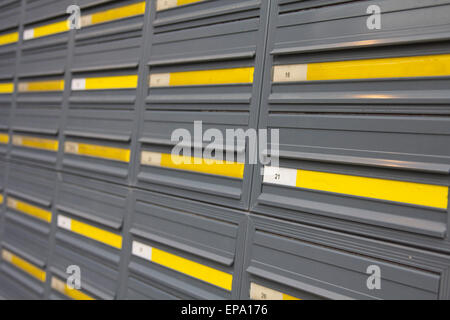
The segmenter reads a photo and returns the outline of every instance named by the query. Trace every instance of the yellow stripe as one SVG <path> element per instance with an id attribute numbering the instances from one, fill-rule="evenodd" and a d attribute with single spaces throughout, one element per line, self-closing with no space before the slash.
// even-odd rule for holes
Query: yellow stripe
<path id="1" fill-rule="evenodd" d="M 205 1 L 203 0 L 177 0 L 177 5 L 180 6 L 189 4 L 199 2 Z"/>
<path id="2" fill-rule="evenodd" d="M 180 257 L 152 247 L 152 262 L 156 263 L 171 269 L 222 288 L 229 291 L 232 291 L 232 281 L 233 277 L 232 275 L 192 261 Z"/>
<path id="3" fill-rule="evenodd" d="M 85 156 L 105 159 L 119 161 L 128 163 L 130 160 L 130 150 L 126 149 L 94 145 L 72 142 L 65 142 L 65 152 L 67 153 Z"/>
<path id="4" fill-rule="evenodd" d="M 18 86 L 19 93 L 20 92 L 29 92 L 50 91 L 63 91 L 64 89 L 64 80 L 56 80 L 52 81 L 48 81 L 30 82 L 20 82 Z"/>
<path id="5" fill-rule="evenodd" d="M 9 142 L 9 135 L 7 134 L 0 134 L 0 144 L 8 144 Z"/>
<path id="6" fill-rule="evenodd" d="M 137 88 L 138 80 L 138 75 L 130 75 L 128 76 L 102 77 L 96 78 L 86 78 L 86 90 L 91 90 L 112 89 L 130 89 Z"/>
<path id="7" fill-rule="evenodd" d="M 444 186 L 380 179 L 321 172 L 304 170 L 298 170 L 297 175 L 296 186 L 301 188 L 331 192 L 356 196 L 419 205 L 444 209 L 448 208 L 448 198 L 449 188 Z"/>
<path id="8" fill-rule="evenodd" d="M 3 200 L 4 200 L 3 194 L 0 194 L 0 204 L 3 204 Z"/>
<path id="9" fill-rule="evenodd" d="M 122 237 L 119 235 L 113 233 L 84 223 L 76 220 L 71 219 L 71 225 L 70 230 L 75 233 L 97 241 L 116 248 L 118 249 L 122 249 Z"/>
<path id="10" fill-rule="evenodd" d="M 14 91 L 14 84 L 12 83 L 0 83 L 0 94 L 9 93 L 13 93 Z"/>
<path id="11" fill-rule="evenodd" d="M 283 299 L 281 300 L 301 300 L 301 299 L 288 295 L 283 293 Z"/>
<path id="12" fill-rule="evenodd" d="M 68 20 L 64 20 L 59 22 L 39 27 L 34 28 L 34 34 L 33 38 L 37 38 L 46 36 L 60 33 L 65 32 L 69 30 L 69 22 Z"/>
<path id="13" fill-rule="evenodd" d="M 45 271 L 42 270 L 10 252 L 6 250 L 2 250 L 2 258 L 26 273 L 27 273 L 32 276 L 38 280 L 42 282 L 46 282 L 46 275 Z"/>
<path id="14" fill-rule="evenodd" d="M 53 277 L 51 281 L 51 287 L 57 291 L 65 295 L 70 298 L 71 298 L 75 300 L 95 300 L 95 299 L 88 295 L 80 291 L 75 289 L 71 289 L 67 284 L 60 280 L 54 277 Z"/>
<path id="15" fill-rule="evenodd" d="M 141 164 L 146 165 L 163 167 L 168 168 L 202 173 L 243 179 L 245 163 L 221 161 L 212 159 L 174 155 L 162 153 L 144 152 L 141 155 Z"/>
<path id="16" fill-rule="evenodd" d="M 46 150 L 51 151 L 58 151 L 58 142 L 57 140 L 38 138 L 34 137 L 24 136 L 14 135 L 12 139 L 12 143 L 17 146 Z"/>
<path id="17" fill-rule="evenodd" d="M 446 76 L 450 75 L 450 54 L 444 54 L 442 55 L 434 55 L 411 57 L 385 58 L 336 62 L 329 62 L 308 64 L 307 71 L 307 81 L 326 80 L 363 79 L 389 78 Z"/>
<path id="18" fill-rule="evenodd" d="M 18 32 L 14 32 L 8 34 L 0 35 L 0 46 L 17 42 L 19 39 L 19 34 Z"/>
<path id="19" fill-rule="evenodd" d="M 129 5 L 96 13 L 86 16 L 82 16 L 82 27 L 92 25 L 108 22 L 112 21 L 131 17 L 145 14 L 145 6 L 146 6 L 145 2 L 141 2 Z"/>
<path id="20" fill-rule="evenodd" d="M 168 9 L 176 7 L 194 3 L 201 2 L 205 0 L 157 0 L 157 11 L 167 10 Z"/>
<path id="21" fill-rule="evenodd" d="M 247 68 L 217 69 L 215 70 L 188 71 L 184 72 L 176 72 L 164 74 L 154 74 L 150 75 L 149 87 L 155 87 L 180 86 L 215 85 L 228 84 L 248 84 L 253 83 L 254 67 L 249 67 Z"/>
<path id="22" fill-rule="evenodd" d="M 52 217 L 52 213 L 49 211 L 42 209 L 38 207 L 24 202 L 11 197 L 7 197 L 7 206 L 12 209 L 19 211 L 35 218 L 39 219 L 48 223 L 51 223 Z"/>

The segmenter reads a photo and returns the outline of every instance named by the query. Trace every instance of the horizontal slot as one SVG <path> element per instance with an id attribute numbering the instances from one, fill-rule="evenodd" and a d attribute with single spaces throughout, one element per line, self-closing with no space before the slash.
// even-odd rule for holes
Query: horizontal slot
<path id="1" fill-rule="evenodd" d="M 234 261 L 234 257 L 226 257 L 204 250 L 196 248 L 192 244 L 181 243 L 177 241 L 172 240 L 147 232 L 132 228 L 130 231 L 130 233 L 142 238 L 149 240 L 171 247 L 194 255 L 200 257 L 216 262 L 229 267 L 233 265 Z"/>
<path id="2" fill-rule="evenodd" d="M 61 205 L 57 205 L 56 207 L 59 211 L 67 213 L 71 215 L 79 217 L 84 219 L 89 220 L 95 223 L 100 224 L 113 229 L 119 230 L 122 226 L 123 222 L 121 221 L 112 221 L 108 219 L 95 215 L 84 212 L 80 210 Z"/>

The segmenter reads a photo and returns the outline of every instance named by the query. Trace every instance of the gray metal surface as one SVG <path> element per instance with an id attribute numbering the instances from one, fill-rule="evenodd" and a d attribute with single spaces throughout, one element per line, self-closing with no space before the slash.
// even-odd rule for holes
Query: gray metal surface
<path id="1" fill-rule="evenodd" d="M 82 274 L 82 292 L 97 299 L 114 299 L 118 290 L 119 280 L 120 249 L 91 237 L 97 233 L 105 231 L 121 236 L 125 217 L 127 212 L 127 202 L 128 192 L 127 188 L 95 180 L 67 174 L 62 174 L 58 184 L 58 198 L 56 202 L 55 218 L 58 226 L 55 235 L 54 249 L 52 250 L 50 272 L 64 281 L 67 277 L 66 271 L 69 266 L 75 265 L 80 267 Z M 60 225 L 61 216 L 72 220 L 72 225 L 80 222 L 89 228 L 94 227 L 101 231 L 90 231 L 86 235 L 78 233 L 78 229 L 68 230 Z"/>
<path id="2" fill-rule="evenodd" d="M 16 91 L 0 95 L 0 134 L 9 135 L 9 142 L 0 144 L 0 193 L 4 195 L 0 210 L 0 299 L 247 299 L 251 298 L 298 299 L 450 299 L 450 252 L 448 199 L 442 198 L 450 183 L 448 97 L 449 76 L 274 82 L 273 78 L 291 77 L 273 69 L 278 66 L 448 54 L 450 0 L 361 1 L 337 0 L 206 0 L 159 10 L 156 1 L 146 1 L 145 12 L 123 17 L 110 10 L 144 2 L 137 0 L 4 0 L 0 2 L 0 36 L 18 31 L 19 42 L 0 46 L 0 84 L 13 83 Z M 194 121 L 203 121 L 203 131 L 214 127 L 224 134 L 226 129 L 280 129 L 280 167 L 346 181 L 343 186 L 360 184 L 360 189 L 369 188 L 375 180 L 388 185 L 395 196 L 404 188 L 423 198 L 417 190 L 438 186 L 438 201 L 418 200 L 392 201 L 378 188 L 372 197 L 348 193 L 302 187 L 290 176 L 286 186 L 269 176 L 263 184 L 262 165 L 245 165 L 242 178 L 166 167 L 141 158 L 147 152 L 170 154 L 175 143 L 171 141 L 172 131 L 181 128 L 193 131 Z M 66 21 L 68 4 L 81 5 L 84 27 L 39 37 L 27 30 Z M 253 82 L 214 83 L 228 76 L 214 71 L 253 68 Z M 64 291 L 68 266 L 80 266 L 82 285 L 79 291 Z M 377 4 L 383 11 L 381 30 L 367 30 L 367 6 Z M 381 267 L 382 290 L 367 289 L 367 266 Z M 32 90 L 23 83 L 56 81 L 65 81 L 64 90 Z M 188 71 L 213 73 L 207 83 L 194 83 L 199 74 L 182 77 Z M 21 261 L 37 268 L 33 275 L 9 258 L 11 254 Z M 183 84 L 165 83 L 168 73 L 180 73 Z M 125 89 L 120 85 L 126 82 L 121 76 L 136 76 L 137 84 Z M 248 143 L 234 154 L 250 156 Z M 108 21 L 95 23 L 99 13 Z M 47 223 L 36 216 L 51 218 Z M 204 151 L 206 143 L 194 150 Z"/>
<path id="3" fill-rule="evenodd" d="M 312 10 L 297 10 L 295 4 L 303 9 L 303 1 L 272 1 L 272 11 L 271 18 L 266 60 L 263 94 L 259 128 L 280 128 L 280 167 L 335 174 L 441 186 L 447 189 L 450 184 L 450 164 L 449 160 L 450 124 L 448 117 L 448 77 L 420 77 L 278 82 L 273 81 L 273 66 L 400 57 L 411 57 L 444 54 L 450 49 L 444 40 L 448 38 L 450 5 L 448 1 L 383 1 L 375 2 L 383 8 L 381 30 L 368 30 L 366 26 L 368 1 L 355 1 Z M 299 222 L 385 239 L 435 250 L 450 251 L 448 232 L 449 220 L 448 205 L 437 208 L 432 206 L 359 196 L 267 183 L 263 183 L 262 166 L 257 166 L 253 180 L 252 211 Z"/>
<path id="4" fill-rule="evenodd" d="M 128 252 L 133 251 L 128 260 L 128 270 L 124 278 L 126 284 L 121 299 L 237 299 L 239 295 L 244 242 L 247 217 L 244 213 L 223 208 L 144 191 L 134 191 L 134 204 L 131 216 L 131 221 L 128 240 L 123 248 Z M 164 252 L 172 257 L 171 259 L 164 257 L 156 261 L 151 261 L 136 255 L 132 249 L 132 242 L 137 242 Z M 181 265 L 176 270 L 176 265 L 171 260 L 174 256 L 178 259 L 185 259 L 189 261 Z M 214 276 L 201 279 L 206 272 L 203 267 L 213 268 Z M 233 277 L 229 287 L 218 279 L 225 278 Z M 157 257 L 157 253 L 153 252 L 153 258 Z M 195 263 L 195 268 L 189 265 Z"/>
<path id="5" fill-rule="evenodd" d="M 393 299 L 397 300 L 408 299 L 449 299 L 448 286 L 441 285 L 449 279 L 449 257 L 433 253 L 345 234 L 268 218 L 250 216 L 246 248 L 246 254 L 241 298 L 246 299 L 250 297 L 250 282 L 301 299 Z M 369 290 L 367 284 L 368 277 L 367 268 L 374 265 L 381 269 L 381 290 Z M 255 293 L 265 294 L 264 290 Z"/>
<path id="6" fill-rule="evenodd" d="M 140 118 L 136 159 L 136 185 L 146 189 L 237 208 L 248 209 L 250 181 L 252 174 L 250 165 L 245 166 L 243 177 L 232 177 L 151 166 L 139 164 L 141 160 L 141 152 L 170 153 L 176 143 L 170 140 L 173 130 L 180 128 L 187 129 L 193 133 L 194 121 L 202 121 L 204 131 L 210 128 L 217 128 L 225 136 L 225 129 L 256 128 L 260 91 L 260 82 L 262 71 L 262 63 L 265 40 L 268 1 L 232 1 L 205 1 L 161 11 L 152 8 L 151 17 L 150 42 L 145 61 L 148 67 L 141 81 L 146 82 L 150 75 L 165 73 L 241 68 L 254 68 L 254 82 L 245 84 L 207 84 L 158 87 L 147 87 L 144 92 L 145 99 Z M 234 151 L 236 157 L 238 153 L 249 154 L 245 147 Z M 196 147 L 201 153 L 208 143 L 206 142 Z M 233 141 L 223 147 L 228 151 Z M 220 76 L 215 76 L 215 81 L 220 80 Z"/>

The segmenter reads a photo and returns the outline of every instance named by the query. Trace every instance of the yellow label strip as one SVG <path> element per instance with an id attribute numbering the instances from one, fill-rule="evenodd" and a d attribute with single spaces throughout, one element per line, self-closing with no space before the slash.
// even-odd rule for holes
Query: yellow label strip
<path id="1" fill-rule="evenodd" d="M 113 247 L 118 249 L 122 249 L 122 237 L 116 234 L 87 224 L 64 216 L 58 215 L 57 225 L 61 228 L 83 236 L 97 241 Z"/>
<path id="2" fill-rule="evenodd" d="M 3 194 L 0 194 L 0 204 L 3 204 L 4 199 Z"/>
<path id="3" fill-rule="evenodd" d="M 1 35 L 0 36 L 0 46 L 8 44 L 15 43 L 19 40 L 19 34 L 18 32 L 15 32 L 7 34 Z"/>
<path id="4" fill-rule="evenodd" d="M 269 288 L 264 287 L 260 285 L 253 283 L 251 283 L 250 290 L 250 298 L 253 300 L 301 300 L 301 299 L 282 293 Z"/>
<path id="5" fill-rule="evenodd" d="M 16 199 L 8 196 L 7 199 L 7 207 L 18 211 L 48 223 L 51 223 L 52 219 L 52 214 L 51 212 L 30 204 Z"/>
<path id="6" fill-rule="evenodd" d="M 253 83 L 254 67 L 249 67 L 247 68 L 241 68 L 223 69 L 209 70 L 191 71 L 167 73 L 151 74 L 149 77 L 149 87 L 159 87 L 182 86 L 214 85 L 229 84 L 249 84 Z"/>
<path id="7" fill-rule="evenodd" d="M 66 296 L 75 300 L 95 300 L 95 299 L 78 290 L 74 289 L 72 289 L 65 283 L 59 279 L 55 277 L 52 277 L 51 282 L 51 287 L 58 292 Z"/>
<path id="8" fill-rule="evenodd" d="M 132 249 L 132 254 L 139 257 L 189 276 L 211 284 L 229 291 L 232 291 L 232 284 L 233 276 L 227 273 L 198 263 L 149 246 L 133 240 Z"/>
<path id="9" fill-rule="evenodd" d="M 157 11 L 161 11 L 176 7 L 194 3 L 201 2 L 205 0 L 157 0 L 157 4 L 156 9 Z"/>
<path id="10" fill-rule="evenodd" d="M 72 91 L 97 90 L 101 90 L 126 89 L 133 89 L 137 88 L 138 82 L 138 75 L 129 75 L 127 76 L 101 77 L 93 78 L 78 78 L 72 80 Z"/>
<path id="11" fill-rule="evenodd" d="M 69 31 L 70 27 L 70 25 L 69 20 L 65 20 L 63 21 L 62 21 L 38 27 L 24 30 L 23 37 L 24 41 L 33 39 L 51 35 Z"/>
<path id="12" fill-rule="evenodd" d="M 245 163 L 221 161 L 212 159 L 193 157 L 181 156 L 169 154 L 143 151 L 141 154 L 141 164 L 144 165 L 168 168 L 194 172 L 198 172 L 202 173 L 243 179 Z"/>
<path id="13" fill-rule="evenodd" d="M 13 145 L 24 147 L 39 149 L 51 151 L 58 151 L 58 141 L 56 140 L 39 138 L 26 136 L 17 135 L 13 135 L 12 140 Z"/>
<path id="14" fill-rule="evenodd" d="M 4 249 L 2 251 L 2 256 L 3 260 L 8 262 L 16 267 L 21 270 L 42 282 L 46 281 L 46 272 L 28 262 L 19 257 L 15 255 L 11 252 Z"/>
<path id="15" fill-rule="evenodd" d="M 329 192 L 375 199 L 405 203 L 443 209 L 447 209 L 448 205 L 448 199 L 449 187 L 436 185 L 372 178 L 305 170 L 301 170 L 271 167 L 264 167 L 264 183 L 276 184 L 321 191 Z"/>
<path id="16" fill-rule="evenodd" d="M 105 159 L 110 160 L 125 162 L 130 162 L 130 150 L 128 149 L 117 148 L 95 145 L 86 144 L 73 142 L 65 142 L 64 149 L 65 147 L 65 153 L 74 154 L 78 155 Z"/>
<path id="17" fill-rule="evenodd" d="M 145 1 L 138 3 L 120 7 L 100 12 L 89 15 L 83 16 L 81 18 L 81 27 L 87 27 L 87 26 L 99 24 L 117 20 L 131 17 L 145 14 L 145 5 L 146 7 Z"/>
<path id="18" fill-rule="evenodd" d="M 331 62 L 291 65 L 275 66 L 273 70 L 273 83 L 300 81 L 334 80 L 357 79 L 399 78 L 412 77 L 423 77 L 446 76 L 450 76 L 450 54 L 443 54 L 441 55 L 433 55 L 409 57 L 386 58 Z"/>
<path id="19" fill-rule="evenodd" d="M 30 92 L 51 91 L 63 91 L 64 89 L 64 80 L 56 80 L 52 81 L 48 81 L 28 82 L 20 82 L 18 85 L 18 91 L 21 92 Z"/>
<path id="20" fill-rule="evenodd" d="M 14 91 L 14 84 L 12 83 L 0 83 L 0 94 L 6 94 L 13 93 Z"/>
<path id="21" fill-rule="evenodd" d="M 9 142 L 9 135 L 7 134 L 0 134 L 0 144 L 8 144 Z"/>

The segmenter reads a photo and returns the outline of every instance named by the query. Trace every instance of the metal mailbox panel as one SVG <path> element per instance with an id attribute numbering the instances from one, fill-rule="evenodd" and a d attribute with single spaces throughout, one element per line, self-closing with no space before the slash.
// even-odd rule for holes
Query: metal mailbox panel
<path id="1" fill-rule="evenodd" d="M 7 165 L 8 165 L 4 158 L 0 158 L 0 194 L 1 192 L 3 196 L 3 193 L 5 187 L 6 181 Z M 3 205 L 4 199 L 2 195 L 2 197 L 0 203 L 0 207 L 2 203 Z"/>
<path id="2" fill-rule="evenodd" d="M 425 26 L 423 36 L 439 35 L 436 30 L 440 21 L 430 20 L 429 10 L 446 12 L 450 7 L 442 1 L 439 6 L 420 4 L 415 1 L 393 2 L 381 2 L 383 27 L 380 31 L 368 31 L 366 25 L 368 2 L 354 2 L 311 10 L 288 11 L 272 17 L 274 27 L 269 34 L 268 72 L 264 80 L 263 99 L 260 123 L 261 128 L 280 129 L 280 168 L 259 166 L 254 180 L 253 211 L 291 220 L 387 239 L 434 249 L 449 251 L 448 224 L 448 191 L 450 183 L 449 140 L 448 97 L 446 89 L 449 83 L 448 71 L 450 47 L 437 38 L 425 44 L 416 33 L 404 34 L 411 26 L 410 11 L 416 12 Z M 438 28 L 450 28 L 448 24 Z"/>
<path id="3" fill-rule="evenodd" d="M 56 172 L 22 164 L 15 162 L 10 162 L 9 168 L 8 180 L 5 189 L 5 195 L 6 217 L 2 242 L 7 245 L 14 251 L 25 257 L 39 267 L 43 268 L 46 264 L 49 247 L 50 230 L 50 226 L 52 219 L 52 208 L 56 179 Z"/>
<path id="4" fill-rule="evenodd" d="M 203 154 L 208 143 L 203 143 L 192 153 L 202 164 L 195 164 L 189 168 L 181 166 L 173 166 L 169 168 L 162 163 L 151 163 L 147 156 L 152 153 L 162 154 L 163 158 L 167 156 L 177 142 L 172 141 L 171 136 L 175 129 L 188 130 L 194 140 L 194 121 L 202 121 L 204 129 L 218 129 L 225 140 L 226 130 L 240 129 L 245 132 L 250 128 L 255 128 L 259 102 L 260 79 L 266 22 L 267 2 L 253 1 L 233 1 L 195 1 L 189 5 L 178 5 L 174 2 L 157 1 L 154 15 L 150 53 L 148 60 L 149 70 L 148 89 L 145 108 L 139 138 L 140 163 L 137 175 L 138 186 L 147 189 L 177 195 L 197 200 L 239 208 L 248 208 L 249 194 L 249 184 L 252 173 L 249 166 L 238 160 L 238 153 L 248 156 L 249 152 L 244 143 L 235 153 L 230 170 L 216 163 L 209 165 L 204 164 Z M 233 141 L 227 141 L 220 151 L 230 152 Z"/>
<path id="5" fill-rule="evenodd" d="M 0 155 L 3 156 L 6 154 L 8 145 L 10 140 L 8 131 L 10 126 L 10 117 L 12 106 L 12 94 L 14 91 L 14 84 L 11 79 L 8 80 L 0 81 Z"/>
<path id="6" fill-rule="evenodd" d="M 76 35 L 73 62 L 72 71 L 76 72 L 118 68 L 137 68 L 140 56 L 140 52 L 142 39 L 143 17 L 145 10 L 145 1 L 134 0 L 130 1 L 116 1 L 100 7 L 96 7 L 82 12 L 82 24 Z"/>
<path id="7" fill-rule="evenodd" d="M 11 157 L 49 167 L 54 167 L 56 163 L 59 146 L 58 135 L 60 128 L 61 105 L 63 100 L 64 80 L 58 76 L 53 77 L 23 78 L 19 80 L 18 87 L 17 104 L 11 124 L 13 134 L 11 138 L 12 148 Z"/>
<path id="8" fill-rule="evenodd" d="M 59 272 L 59 278 L 63 277 L 67 268 L 72 265 L 79 266 L 82 276 L 82 292 L 96 299 L 115 299 L 119 281 L 119 267 L 122 244 L 122 232 L 124 215 L 127 211 L 127 203 L 128 189 L 123 187 L 95 180 L 83 178 L 78 176 L 63 174 L 62 179 L 59 183 L 59 195 L 56 205 L 58 216 L 57 221 L 58 227 L 55 237 L 55 249 L 51 263 L 53 272 Z"/>
<path id="9" fill-rule="evenodd" d="M 18 27 L 19 23 L 21 4 L 21 0 L 5 0 L 0 3 L 0 30 L 9 29 L 7 28 Z"/>
<path id="10" fill-rule="evenodd" d="M 16 55 L 17 43 L 19 39 L 19 34 L 17 28 L 12 28 L 4 31 L 0 31 L 0 80 L 8 79 L 12 79 L 15 73 L 16 59 Z M 6 89 L 0 87 L 0 94 Z"/>
<path id="11" fill-rule="evenodd" d="M 241 213 L 222 208 L 154 193 L 135 191 L 136 198 L 133 221 L 130 230 L 131 240 L 126 249 L 131 251 L 131 256 L 128 267 L 126 299 L 236 299 L 239 295 L 240 271 L 242 266 L 243 252 L 242 247 L 243 243 L 246 217 Z"/>
<path id="12" fill-rule="evenodd" d="M 248 237 L 242 295 L 243 299 L 293 300 L 298 299 L 331 299 L 335 300 L 360 299 L 368 300 L 375 299 L 443 299 L 448 294 L 442 286 L 442 282 L 448 272 L 448 257 L 446 256 L 349 235 L 267 218 L 252 217 Z M 370 286 L 374 282 L 369 278 L 373 273 L 372 268 L 378 268 L 381 281 L 380 289 L 374 289 Z"/>
<path id="13" fill-rule="evenodd" d="M 8 195 L 15 197 L 19 197 L 24 200 L 30 201 L 41 205 L 47 208 L 51 208 L 53 201 L 54 194 L 56 186 L 56 172 L 49 170 L 40 168 L 32 165 L 28 165 L 16 162 L 10 162 L 8 170 L 8 179 L 7 183 Z"/>
<path id="14" fill-rule="evenodd" d="M 60 212 L 63 212 L 99 223 L 118 230 L 122 228 L 125 216 L 127 211 L 126 206 L 128 189 L 121 186 L 96 180 L 68 174 L 62 174 L 59 183 L 58 197 L 56 207 Z"/>
<path id="15" fill-rule="evenodd" d="M 0 272 L 0 299 L 11 300 L 39 300 L 44 298 L 35 293 L 31 290 L 27 284 L 22 285 L 17 279 L 21 279 L 20 274 L 8 266 L 5 267 L 6 272 L 4 271 Z M 14 274 L 13 276 L 10 274 Z"/>
<path id="16" fill-rule="evenodd" d="M 64 80 L 57 76 L 55 77 L 23 78 L 19 79 L 16 107 L 12 123 L 12 127 L 13 131 L 44 134 L 51 135 L 58 135 L 60 123 L 61 105 L 63 101 Z"/>
<path id="17" fill-rule="evenodd" d="M 65 141 L 64 146 L 63 166 L 65 170 L 124 184 L 128 181 L 131 157 L 131 144 L 135 113 L 134 109 L 136 98 L 136 91 L 138 79 L 136 68 L 117 71 L 107 71 L 95 73 L 87 73 L 77 74 L 72 81 L 72 90 L 67 122 L 64 132 Z"/>
<path id="18" fill-rule="evenodd" d="M 278 5 L 279 15 L 273 15 L 277 25 L 273 32 L 275 42 L 271 49 L 273 54 L 286 54 L 290 51 L 302 52 L 322 50 L 345 49 L 357 47 L 377 46 L 389 44 L 403 44 L 413 41 L 424 41 L 429 42 L 445 38 L 445 34 L 449 29 L 449 23 L 447 18 L 450 8 L 450 4 L 445 0 L 436 1 L 428 0 L 421 1 L 407 0 L 401 2 L 385 0 L 375 2 L 353 1 L 334 1 L 335 5 L 324 6 L 313 10 L 302 10 L 308 9 L 308 3 L 319 5 L 321 1 L 289 1 L 289 4 L 282 0 L 278 0 L 274 5 Z M 367 21 L 370 15 L 367 11 L 370 5 L 378 5 L 381 10 L 381 29 L 370 30 L 367 26 Z"/>
<path id="19" fill-rule="evenodd" d="M 0 296 L 10 299 L 28 300 L 43 299 L 44 293 L 44 285 L 46 278 L 46 271 L 37 266 L 16 252 L 4 248 L 1 249 L 0 282 Z"/>
<path id="20" fill-rule="evenodd" d="M 26 0 L 25 20 L 24 18 L 25 23 L 30 23 L 46 19 L 57 16 L 65 15 L 67 7 L 73 4 L 75 4 L 73 0 Z"/>
<path id="21" fill-rule="evenodd" d="M 171 132 L 179 128 L 186 129 L 194 133 L 194 121 L 202 121 L 203 130 L 214 128 L 220 131 L 225 138 L 225 129 L 239 129 L 248 124 L 248 113 L 229 113 L 219 116 L 215 113 L 189 112 L 177 112 L 153 111 L 146 114 L 144 120 L 144 130 L 146 136 L 141 138 L 142 146 L 139 161 L 138 185 L 151 190 L 178 195 L 199 200 L 241 207 L 245 206 L 245 193 L 244 189 L 249 173 L 239 156 L 245 155 L 245 146 L 233 152 L 233 160 L 229 163 L 223 163 L 216 161 L 210 164 L 205 162 L 206 145 L 199 148 L 190 148 L 192 157 L 186 158 L 185 165 L 174 162 L 171 157 L 172 150 L 175 144 L 170 141 Z M 226 154 L 231 148 L 225 148 L 222 154 L 225 162 Z M 180 156 L 188 157 L 186 153 Z M 201 163 L 195 164 L 196 160 Z"/>
<path id="22" fill-rule="evenodd" d="M 36 24 L 32 24 L 24 26 L 23 38 L 23 42 L 21 46 L 21 53 L 20 64 L 17 73 L 21 76 L 63 75 L 68 53 L 68 36 L 69 26 L 66 19 L 56 18 L 44 21 Z"/>

